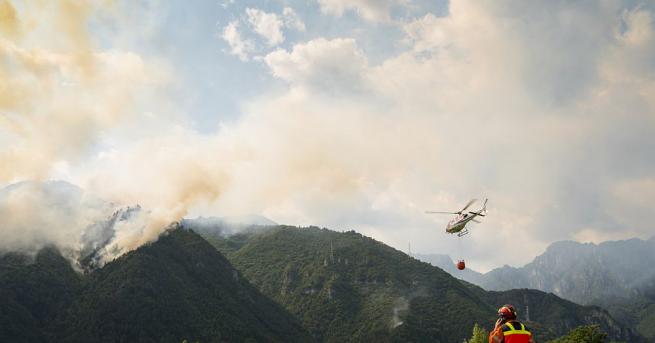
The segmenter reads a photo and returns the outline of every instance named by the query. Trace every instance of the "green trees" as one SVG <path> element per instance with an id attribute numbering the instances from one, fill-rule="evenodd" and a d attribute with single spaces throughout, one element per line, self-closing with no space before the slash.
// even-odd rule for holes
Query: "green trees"
<path id="1" fill-rule="evenodd" d="M 598 325 L 590 325 L 588 326 L 582 326 L 577 328 L 573 330 L 567 335 L 551 341 L 549 343 L 606 343 L 607 334 L 601 331 Z"/>
<path id="2" fill-rule="evenodd" d="M 336 232 L 324 229 L 283 227 L 257 231 L 245 231 L 229 237 L 218 235 L 208 237 L 214 247 L 195 233 L 187 230 L 172 230 L 154 243 L 146 245 L 98 269 L 83 275 L 76 273 L 56 250 L 44 250 L 32 261 L 19 255 L 5 254 L 0 259 L 0 341 L 46 342 L 159 341 L 182 342 L 282 341 L 353 342 L 455 342 L 478 343 L 487 341 L 487 330 L 474 323 L 491 324 L 495 320 L 494 311 L 500 304 L 511 303 L 520 308 L 530 307 L 531 321 L 525 321 L 539 343 L 567 334 L 568 328 L 598 322 L 605 325 L 578 328 L 552 343 L 585 342 L 593 343 L 616 337 L 608 322 L 593 316 L 598 310 L 579 306 L 540 291 L 522 290 L 490 292 L 455 279 L 440 269 L 414 259 L 397 250 L 354 232 Z M 226 259 L 217 249 L 222 250 L 232 262 Z M 641 340 L 622 338 L 633 343 Z"/>
<path id="3" fill-rule="evenodd" d="M 252 235 L 244 242 L 232 241 L 232 237 L 210 236 L 210 241 L 219 249 L 226 249 L 225 253 L 237 269 L 262 292 L 275 300 L 298 318 L 316 341 L 334 342 L 459 342 L 468 337 L 470 328 L 476 323 L 494 322 L 494 308 L 485 303 L 463 284 L 442 270 L 411 258 L 404 253 L 355 232 L 337 232 L 313 227 L 303 228 L 281 226 Z"/>
<path id="4" fill-rule="evenodd" d="M 462 343 L 487 343 L 488 339 L 489 333 L 487 330 L 482 327 L 481 327 L 476 323 L 473 328 L 473 330 L 472 337 L 468 340 L 464 340 L 464 342 Z"/>
<path id="5" fill-rule="evenodd" d="M 15 255 L 0 256 L 0 342 L 181 342 L 185 339 L 190 342 L 312 342 L 311 338 L 301 326 L 298 320 L 277 304 L 257 291 L 217 250 L 195 233 L 179 229 L 170 231 L 156 242 L 141 247 L 96 270 L 84 275 L 77 274 L 56 249 L 43 249 L 32 262 Z"/>
<path id="6" fill-rule="evenodd" d="M 591 324 L 600 324 L 600 329 L 608 333 L 608 338 L 620 338 L 625 341 L 639 342 L 600 308 L 582 306 L 541 291 L 523 289 L 499 292 L 490 292 L 454 278 L 442 270 L 412 258 L 397 250 L 355 232 L 339 232 L 313 227 L 304 228 L 277 226 L 263 230 L 247 229 L 235 235 L 221 234 L 220 227 L 200 233 L 225 255 L 246 279 L 297 317 L 317 341 L 336 341 L 461 342 L 469 337 L 474 323 L 489 324 L 495 322 L 495 310 L 503 304 L 510 303 L 522 310 L 530 308 L 530 320 L 524 320 L 538 342 L 544 342 L 568 334 L 569 328 Z"/>

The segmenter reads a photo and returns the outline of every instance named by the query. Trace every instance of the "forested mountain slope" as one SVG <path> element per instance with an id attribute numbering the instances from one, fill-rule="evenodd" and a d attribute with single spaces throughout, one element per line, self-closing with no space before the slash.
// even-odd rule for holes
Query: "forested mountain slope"
<path id="1" fill-rule="evenodd" d="M 602 309 L 577 305 L 554 296 L 537 291 L 489 292 L 456 279 L 442 270 L 408 256 L 404 253 L 353 231 L 342 233 L 313 227 L 305 228 L 278 226 L 246 230 L 238 234 L 224 235 L 219 228 L 201 233 L 229 258 L 237 269 L 265 294 L 271 297 L 299 318 L 318 341 L 414 341 L 457 342 L 465 339 L 476 322 L 488 327 L 493 324 L 497 307 L 506 301 L 522 305 L 526 296 L 530 303 L 531 325 L 548 339 L 565 334 L 575 326 L 598 323 L 614 338 L 634 338 L 633 333 L 622 327 Z"/>
<path id="2" fill-rule="evenodd" d="M 101 268 L 84 275 L 75 272 L 67 261 L 54 249 L 42 250 L 34 261 L 18 254 L 4 255 L 0 269 L 0 296 L 3 304 L 0 308 L 0 341 L 23 342 L 179 342 L 185 339 L 194 342 L 275 341 L 279 342 L 306 341 L 311 340 L 295 319 L 280 306 L 257 291 L 225 258 L 203 239 L 193 232 L 175 229 L 169 231 L 157 241 L 127 254 Z"/>

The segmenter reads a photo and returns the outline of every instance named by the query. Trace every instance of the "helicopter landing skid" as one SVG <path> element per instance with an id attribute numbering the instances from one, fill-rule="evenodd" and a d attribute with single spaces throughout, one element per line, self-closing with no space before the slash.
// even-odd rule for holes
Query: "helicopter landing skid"
<path id="1" fill-rule="evenodd" d="M 463 230 L 457 233 L 457 236 L 460 237 L 467 235 L 470 232 L 466 229 Z"/>

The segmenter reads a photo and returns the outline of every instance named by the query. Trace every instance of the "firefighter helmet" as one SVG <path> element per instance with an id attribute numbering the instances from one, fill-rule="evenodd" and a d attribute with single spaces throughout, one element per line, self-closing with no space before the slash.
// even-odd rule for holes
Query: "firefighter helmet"
<path id="1" fill-rule="evenodd" d="M 498 312 L 498 316 L 504 320 L 512 320 L 517 318 L 517 313 L 513 305 L 507 304 L 506 304 L 499 308 Z"/>

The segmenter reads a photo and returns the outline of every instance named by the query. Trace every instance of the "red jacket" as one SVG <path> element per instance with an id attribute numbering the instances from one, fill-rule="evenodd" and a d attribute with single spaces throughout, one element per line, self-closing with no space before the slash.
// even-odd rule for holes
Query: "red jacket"
<path id="1" fill-rule="evenodd" d="M 489 343 L 534 343 L 534 341 L 531 334 L 524 324 L 514 320 L 503 323 L 497 322 L 495 329 L 490 333 L 489 338 Z"/>

